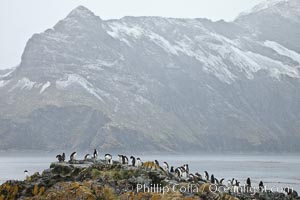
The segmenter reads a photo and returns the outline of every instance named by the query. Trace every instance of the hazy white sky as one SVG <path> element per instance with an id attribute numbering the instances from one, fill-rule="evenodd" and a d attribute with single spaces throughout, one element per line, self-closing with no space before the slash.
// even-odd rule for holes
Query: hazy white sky
<path id="1" fill-rule="evenodd" d="M 53 27 L 59 20 L 64 18 L 71 10 L 79 5 L 84 5 L 103 19 L 118 18 L 125 16 L 160 16 L 184 18 L 208 18 L 214 20 L 223 19 L 227 21 L 233 20 L 239 13 L 252 7 L 263 0 L 104 0 L 25 0 L 0 0 L 0 7 L 0 69 L 14 67 L 20 63 L 22 53 L 28 39 L 35 33 L 42 32 L 48 28 Z"/>

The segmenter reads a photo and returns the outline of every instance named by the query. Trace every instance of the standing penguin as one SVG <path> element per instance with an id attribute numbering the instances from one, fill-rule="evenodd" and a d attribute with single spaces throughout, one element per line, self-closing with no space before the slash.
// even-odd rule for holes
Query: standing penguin
<path id="1" fill-rule="evenodd" d="M 181 176 L 183 178 L 187 178 L 189 174 L 187 172 L 183 166 L 181 167 L 180 168 L 182 173 Z"/>
<path id="2" fill-rule="evenodd" d="M 136 160 L 137 159 L 133 156 L 130 157 L 132 165 L 134 168 L 135 166 Z"/>
<path id="3" fill-rule="evenodd" d="M 65 160 L 65 153 L 63 151 L 62 158 L 62 162 L 66 161 Z"/>
<path id="4" fill-rule="evenodd" d="M 229 181 L 228 179 L 227 183 L 227 187 L 230 187 L 228 188 L 233 187 L 233 185 L 230 179 Z"/>
<path id="5" fill-rule="evenodd" d="M 140 158 L 138 158 L 136 159 L 137 163 L 137 167 L 141 167 L 142 166 L 142 162 Z"/>
<path id="6" fill-rule="evenodd" d="M 202 180 L 202 175 L 197 172 L 198 173 L 195 173 L 196 176 L 198 180 Z"/>
<path id="7" fill-rule="evenodd" d="M 169 166 L 167 162 L 164 162 L 163 167 L 163 168 L 165 172 L 169 172 Z"/>
<path id="8" fill-rule="evenodd" d="M 122 158 L 122 164 L 128 165 L 128 157 L 123 155 Z"/>
<path id="9" fill-rule="evenodd" d="M 188 179 L 188 181 L 197 181 L 197 178 L 194 174 L 190 173 Z"/>
<path id="10" fill-rule="evenodd" d="M 284 190 L 291 199 L 293 199 L 298 198 L 298 194 L 294 189 L 287 187 L 288 188 L 284 188 Z"/>
<path id="11" fill-rule="evenodd" d="M 215 183 L 218 185 L 220 185 L 220 183 L 218 179 L 216 177 L 215 179 Z"/>
<path id="12" fill-rule="evenodd" d="M 106 164 L 112 164 L 112 155 L 110 154 L 105 154 L 105 158 Z"/>
<path id="13" fill-rule="evenodd" d="M 97 149 L 94 149 L 93 156 L 94 159 L 96 160 L 98 156 L 98 152 Z"/>
<path id="14" fill-rule="evenodd" d="M 29 176 L 29 174 L 28 170 L 24 170 L 24 173 L 27 180 Z"/>
<path id="15" fill-rule="evenodd" d="M 64 162 L 65 160 L 65 154 L 64 152 L 61 156 L 60 154 L 55 157 L 57 158 L 59 162 Z"/>
<path id="16" fill-rule="evenodd" d="M 260 181 L 259 186 L 259 190 L 260 192 L 263 191 L 264 187 L 264 185 L 263 181 Z"/>
<path id="17" fill-rule="evenodd" d="M 63 161 L 62 156 L 63 155 L 57 155 L 56 157 L 60 163 L 61 162 Z"/>
<path id="18" fill-rule="evenodd" d="M 179 167 L 175 169 L 175 175 L 180 178 L 181 176 L 182 178 L 182 172 L 180 167 Z"/>
<path id="19" fill-rule="evenodd" d="M 170 173 L 174 173 L 174 168 L 175 167 L 171 166 L 170 171 Z"/>
<path id="20" fill-rule="evenodd" d="M 76 159 L 76 157 L 77 153 L 75 152 L 73 152 L 70 156 L 70 161 L 75 161 Z"/>
<path id="21" fill-rule="evenodd" d="M 240 186 L 240 182 L 237 180 L 235 180 L 235 184 L 233 186 L 233 190 L 236 194 L 236 192 L 240 192 L 241 190 L 242 189 L 238 186 Z"/>
<path id="22" fill-rule="evenodd" d="M 90 154 L 86 154 L 84 158 L 84 160 L 86 160 L 91 159 L 91 155 Z"/>
<path id="23" fill-rule="evenodd" d="M 213 184 L 215 184 L 215 178 L 213 174 L 211 176 L 210 182 Z"/>
<path id="24" fill-rule="evenodd" d="M 221 186 L 223 183 L 224 179 L 223 177 L 220 181 Z"/>
<path id="25" fill-rule="evenodd" d="M 209 175 L 207 171 L 205 171 L 205 178 L 208 182 L 209 178 Z"/>
<path id="26" fill-rule="evenodd" d="M 160 166 L 158 160 L 155 160 L 155 164 L 158 166 Z"/>
<path id="27" fill-rule="evenodd" d="M 189 168 L 188 164 L 184 164 L 183 166 L 186 172 L 189 173 Z"/>
<path id="28" fill-rule="evenodd" d="M 230 185 L 233 186 L 234 184 L 235 179 L 233 177 L 230 181 Z"/>
<path id="29" fill-rule="evenodd" d="M 119 163 L 123 164 L 123 155 L 118 154 L 118 159 Z"/>
<path id="30" fill-rule="evenodd" d="M 251 182 L 250 178 L 247 178 L 246 182 L 246 186 L 249 188 L 251 188 Z"/>

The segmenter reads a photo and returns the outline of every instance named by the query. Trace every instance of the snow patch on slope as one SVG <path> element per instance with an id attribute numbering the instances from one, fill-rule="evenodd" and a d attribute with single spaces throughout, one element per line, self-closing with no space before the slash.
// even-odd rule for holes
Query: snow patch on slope
<path id="1" fill-rule="evenodd" d="M 83 67 L 85 68 L 97 70 L 103 71 L 104 69 L 101 67 L 111 67 L 115 65 L 116 65 L 117 61 L 117 60 L 112 62 L 101 60 L 97 60 L 97 62 L 96 63 L 88 64 L 84 65 Z"/>
<path id="2" fill-rule="evenodd" d="M 9 76 L 9 75 L 13 73 L 11 72 L 14 72 L 16 68 L 13 68 L 13 69 L 6 73 L 2 75 L 0 73 L 0 78 L 4 78 Z"/>
<path id="3" fill-rule="evenodd" d="M 297 53 L 297 52 L 290 50 L 279 44 L 273 41 L 266 41 L 265 40 L 264 45 L 267 47 L 272 49 L 279 54 L 290 58 L 295 61 L 300 65 L 300 54 Z"/>
<path id="4" fill-rule="evenodd" d="M 225 58 L 227 57 L 234 65 L 238 67 L 240 71 L 245 73 L 246 77 L 249 79 L 253 79 L 254 77 L 253 73 L 255 73 L 262 69 L 262 68 L 258 63 L 253 60 L 249 54 L 251 53 L 243 51 L 237 47 L 232 46 L 227 53 L 222 56 Z"/>
<path id="5" fill-rule="evenodd" d="M 134 48 L 134 46 L 138 42 L 134 40 L 142 37 L 149 40 L 143 42 L 146 44 L 151 43 L 157 45 L 165 52 L 171 56 L 186 56 L 191 58 L 197 60 L 204 71 L 214 75 L 221 81 L 229 84 L 240 78 L 241 73 L 249 79 L 253 79 L 256 73 L 261 70 L 265 70 L 269 72 L 272 77 L 278 78 L 282 75 L 287 75 L 295 78 L 299 78 L 299 72 L 292 67 L 284 64 L 280 61 L 277 61 L 259 54 L 256 54 L 244 49 L 238 40 L 233 40 L 216 33 L 205 31 L 201 28 L 201 34 L 195 35 L 194 36 L 184 34 L 176 36 L 176 40 L 163 32 L 155 32 L 154 28 L 145 27 L 134 23 L 133 24 L 126 22 L 109 22 L 107 29 L 109 34 L 113 37 L 128 44 Z M 283 55 L 291 57 L 297 61 L 299 60 L 297 53 L 276 45 L 276 51 Z M 263 4 L 262 3 L 260 8 L 266 8 L 269 6 L 273 6 L 286 0 L 274 1 Z M 179 69 L 183 66 L 167 65 L 166 68 Z M 270 46 L 270 43 L 265 44 Z M 111 63 L 105 63 L 108 65 Z M 275 49 L 274 43 L 273 48 Z"/>
<path id="6" fill-rule="evenodd" d="M 203 63 L 203 70 L 213 74 L 222 81 L 229 84 L 233 81 L 237 79 L 239 75 L 235 73 L 238 72 L 233 70 L 237 68 L 239 72 L 243 72 L 248 79 L 254 79 L 254 74 L 260 70 L 265 70 L 269 72 L 271 76 L 279 79 L 281 75 L 287 75 L 294 78 L 299 78 L 299 72 L 293 67 L 286 65 L 279 61 L 248 51 L 242 49 L 238 42 L 229 39 L 216 34 L 211 34 L 210 36 L 203 38 L 197 40 L 200 40 L 214 38 L 216 42 L 206 42 L 202 45 L 196 45 L 192 40 L 185 36 L 182 40 L 176 42 L 178 46 L 174 47 L 176 52 L 180 52 L 197 60 Z M 290 57 L 297 61 L 300 59 L 300 55 L 277 44 L 272 43 L 272 46 L 278 52 L 283 55 L 289 56 Z M 225 64 L 224 60 L 229 61 L 233 64 Z M 230 68 L 230 66 L 234 66 L 234 68 Z M 271 43 L 266 43 L 270 45 Z"/>
<path id="7" fill-rule="evenodd" d="M 77 84 L 81 86 L 92 95 L 94 96 L 101 101 L 104 102 L 103 98 L 96 92 L 101 92 L 101 91 L 93 86 L 92 83 L 91 83 L 81 76 L 80 76 L 76 74 L 68 74 L 67 77 L 62 80 L 60 80 L 56 81 L 56 87 L 59 89 L 63 89 L 68 87 L 73 84 Z M 102 94 L 104 94 L 103 91 Z"/>
<path id="8" fill-rule="evenodd" d="M 51 83 L 49 81 L 43 85 L 40 91 L 40 94 L 44 92 L 49 86 L 50 88 Z"/>
<path id="9" fill-rule="evenodd" d="M 110 30 L 111 31 L 107 31 L 108 34 L 114 38 L 119 40 L 127 44 L 128 45 L 130 45 L 130 42 L 124 37 L 129 37 L 133 38 L 138 39 L 142 36 L 144 31 L 141 27 L 137 26 L 131 26 L 125 23 L 114 22 L 108 25 Z"/>
<path id="10" fill-rule="evenodd" d="M 248 52 L 247 54 L 250 58 L 261 66 L 266 70 L 270 72 L 272 77 L 279 79 L 281 75 L 285 75 L 289 76 L 293 78 L 300 78 L 300 76 L 298 70 L 295 68 L 284 64 L 279 61 L 275 60 L 272 59 L 262 55 L 253 53 L 254 52 Z"/>
<path id="11" fill-rule="evenodd" d="M 151 40 L 156 44 L 162 48 L 167 52 L 171 54 L 178 55 L 177 52 L 177 50 L 176 46 L 174 46 L 167 40 L 163 37 L 153 32 L 151 32 L 148 36 L 150 39 Z"/>
<path id="12" fill-rule="evenodd" d="M 0 80 L 0 88 L 5 86 L 12 80 Z"/>
<path id="13" fill-rule="evenodd" d="M 17 88 L 20 88 L 21 90 L 25 89 L 26 90 L 31 90 L 36 84 L 36 82 L 30 80 L 29 78 L 25 77 L 19 80 L 18 81 L 15 86 L 14 86 L 9 90 L 11 91 Z"/>
<path id="14" fill-rule="evenodd" d="M 89 63 L 82 66 L 85 68 L 86 68 L 99 71 L 103 71 L 105 69 L 102 67 L 109 68 L 115 66 L 116 66 L 120 68 L 121 66 L 120 61 L 124 61 L 124 57 L 123 55 L 119 55 L 121 56 L 117 59 L 113 60 L 108 60 L 96 59 L 95 62 L 91 63 Z"/>
<path id="15" fill-rule="evenodd" d="M 114 66 L 117 62 L 117 60 L 112 62 L 101 60 L 97 60 L 97 61 L 99 64 L 100 65 L 108 67 Z"/>
<path id="16" fill-rule="evenodd" d="M 149 100 L 139 95 L 135 95 L 135 101 L 139 103 L 140 104 L 151 104 Z"/>

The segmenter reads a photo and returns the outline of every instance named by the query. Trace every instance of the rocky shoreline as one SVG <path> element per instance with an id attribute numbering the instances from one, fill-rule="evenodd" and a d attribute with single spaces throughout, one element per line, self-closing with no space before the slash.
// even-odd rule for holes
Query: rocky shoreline
<path id="1" fill-rule="evenodd" d="M 42 174 L 36 173 L 31 176 L 27 177 L 27 180 L 21 181 L 8 181 L 0 186 L 0 200 L 9 200 L 16 199 L 29 200 L 50 199 L 77 199 L 90 200 L 103 199 L 107 200 L 114 199 L 173 199 L 188 199 L 227 200 L 247 199 L 270 200 L 276 199 L 281 200 L 300 199 L 299 197 L 295 197 L 282 193 L 266 191 L 247 193 L 234 193 L 231 189 L 224 185 L 220 184 L 213 184 L 207 181 L 194 178 L 178 178 L 173 174 L 166 172 L 153 162 L 146 162 L 143 166 L 135 167 L 128 165 L 123 165 L 115 161 L 111 164 L 106 164 L 105 160 L 96 160 L 88 160 L 51 163 L 50 168 L 43 171 Z M 147 163 L 152 165 L 150 168 Z"/>

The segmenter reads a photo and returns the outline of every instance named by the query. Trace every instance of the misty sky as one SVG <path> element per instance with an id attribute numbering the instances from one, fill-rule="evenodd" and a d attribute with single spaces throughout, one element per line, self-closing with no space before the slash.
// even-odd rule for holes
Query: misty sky
<path id="1" fill-rule="evenodd" d="M 27 0 L 1 0 L 0 3 L 0 69 L 14 67 L 20 63 L 22 53 L 28 39 L 35 33 L 42 32 L 48 28 L 53 27 L 55 23 L 66 16 L 71 10 L 79 5 L 84 5 L 103 19 L 118 18 L 125 16 L 160 16 L 184 18 L 208 18 L 214 20 L 223 19 L 227 21 L 231 21 L 241 12 L 249 9 L 263 0 L 105 0 Z"/>

